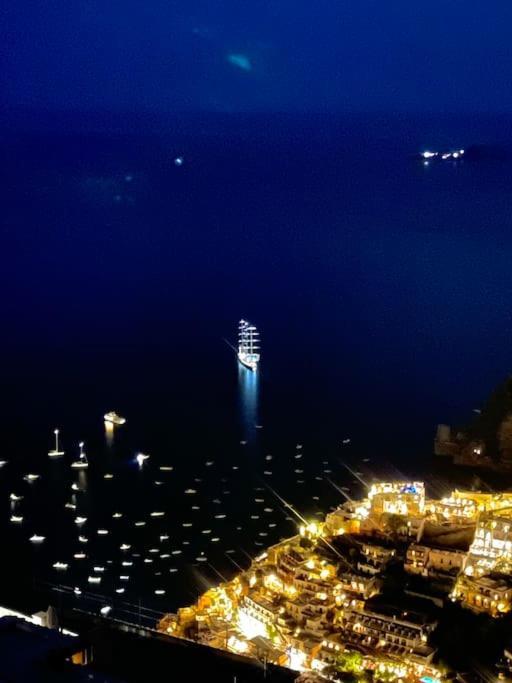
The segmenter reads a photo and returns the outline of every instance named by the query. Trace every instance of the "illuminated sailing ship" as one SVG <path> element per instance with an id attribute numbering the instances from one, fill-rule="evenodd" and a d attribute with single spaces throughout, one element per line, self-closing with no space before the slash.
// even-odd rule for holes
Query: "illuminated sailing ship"
<path id="1" fill-rule="evenodd" d="M 248 321 L 242 319 L 239 323 L 238 350 L 238 359 L 241 364 L 253 371 L 257 370 L 260 359 L 260 344 L 259 333 L 256 327 Z"/>

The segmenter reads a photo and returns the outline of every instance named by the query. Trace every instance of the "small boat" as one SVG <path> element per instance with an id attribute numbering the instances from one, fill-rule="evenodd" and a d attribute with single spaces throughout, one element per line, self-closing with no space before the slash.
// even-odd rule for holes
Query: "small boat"
<path id="1" fill-rule="evenodd" d="M 54 569 L 64 571 L 68 569 L 68 563 L 56 562 L 52 565 Z"/>
<path id="2" fill-rule="evenodd" d="M 144 521 L 139 521 L 135 522 L 134 526 L 139 527 L 145 526 L 146 524 L 146 522 Z"/>
<path id="3" fill-rule="evenodd" d="M 173 471 L 173 466 L 161 466 L 159 467 L 160 471 Z"/>
<path id="4" fill-rule="evenodd" d="M 73 557 L 75 558 L 73 559 L 84 559 L 86 558 L 86 554 L 82 552 L 78 552 L 80 553 L 75 553 Z"/>
<path id="5" fill-rule="evenodd" d="M 0 468 L 6 465 L 8 461 L 4 460 L 0 460 Z"/>
<path id="6" fill-rule="evenodd" d="M 154 593 L 156 594 L 154 595 L 163 595 L 165 594 L 165 590 L 161 589 L 155 589 Z"/>
<path id="7" fill-rule="evenodd" d="M 117 519 L 122 517 L 123 516 L 122 513 L 118 512 L 114 512 L 111 517 Z"/>
<path id="8" fill-rule="evenodd" d="M 80 442 L 79 445 L 80 452 L 79 455 L 79 459 L 72 462 L 71 467 L 75 469 L 84 469 L 88 468 L 88 464 L 87 457 L 84 451 L 84 442 Z"/>
<path id="9" fill-rule="evenodd" d="M 123 594 L 125 591 L 125 589 L 123 588 L 116 588 L 115 591 L 117 594 Z"/>
<path id="10" fill-rule="evenodd" d="M 165 515 L 165 512 L 161 511 L 154 511 L 156 512 L 151 512 L 150 515 L 152 517 L 161 517 Z"/>
<path id="11" fill-rule="evenodd" d="M 126 419 L 115 412 L 114 411 L 110 411 L 104 415 L 104 421 L 113 424 L 117 426 L 126 424 Z"/>
<path id="12" fill-rule="evenodd" d="M 101 577 L 95 576 L 89 576 L 88 579 L 88 583 L 95 584 L 100 584 L 101 582 Z"/>
<path id="13" fill-rule="evenodd" d="M 81 595 L 82 591 L 77 587 L 74 587 L 73 591 L 76 596 L 77 596 Z"/>
<path id="14" fill-rule="evenodd" d="M 58 429 L 54 429 L 55 441 L 55 448 L 49 451 L 48 452 L 48 456 L 51 457 L 59 457 L 64 455 L 64 451 L 60 449 L 59 442 L 59 431 Z"/>
<path id="15" fill-rule="evenodd" d="M 24 480 L 28 482 L 32 482 L 35 481 L 41 477 L 39 476 L 41 475 L 37 474 L 30 473 L 25 476 L 24 475 Z"/>
<path id="16" fill-rule="evenodd" d="M 98 529 L 97 532 L 98 535 L 108 535 L 109 533 L 109 531 L 105 529 Z"/>
<path id="17" fill-rule="evenodd" d="M 130 577 L 127 575 L 120 575 L 120 580 L 124 581 L 128 581 Z"/>
<path id="18" fill-rule="evenodd" d="M 137 453 L 136 458 L 137 464 L 138 464 L 140 468 L 148 458 L 149 459 L 150 456 L 146 454 L 142 453 Z"/>
<path id="19" fill-rule="evenodd" d="M 23 520 L 23 516 L 12 515 L 9 520 L 13 523 L 21 523 Z"/>
<path id="20" fill-rule="evenodd" d="M 13 493 L 11 493 L 10 496 L 10 500 L 13 502 L 17 502 L 23 499 L 23 496 L 18 496 L 17 494 Z"/>
<path id="21" fill-rule="evenodd" d="M 108 606 L 103 606 L 100 610 L 101 615 L 103 616 L 107 616 L 110 612 L 112 608 L 111 607 L 111 606 L 106 605 Z"/>
<path id="22" fill-rule="evenodd" d="M 120 548 L 122 551 L 126 551 L 130 549 L 131 547 L 131 545 L 124 543 L 120 546 Z"/>
<path id="23" fill-rule="evenodd" d="M 104 479 L 108 480 L 113 479 L 113 476 L 115 476 L 111 473 L 105 473 L 104 475 Z"/>
<path id="24" fill-rule="evenodd" d="M 29 538 L 30 542 L 35 543 L 41 543 L 45 540 L 45 536 L 34 534 Z"/>
<path id="25" fill-rule="evenodd" d="M 88 541 L 87 537 L 83 536 L 84 535 L 79 535 L 78 540 L 82 543 L 87 543 Z"/>
<path id="26" fill-rule="evenodd" d="M 80 525 L 84 524 L 87 520 L 87 517 L 79 516 L 77 516 L 74 521 L 76 523 L 74 524 Z"/>

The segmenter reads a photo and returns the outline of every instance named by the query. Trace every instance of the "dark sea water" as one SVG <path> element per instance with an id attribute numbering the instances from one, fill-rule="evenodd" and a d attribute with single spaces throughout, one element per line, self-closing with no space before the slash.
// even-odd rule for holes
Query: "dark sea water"
<path id="1" fill-rule="evenodd" d="M 512 132 L 507 118 L 202 116 L 166 119 L 46 118 L 4 122 L 1 138 L 3 164 L 1 250 L 1 430 L 0 509 L 6 577 L 2 599 L 21 604 L 35 579 L 98 594 L 98 602 L 81 596 L 89 609 L 113 603 L 114 613 L 137 620 L 137 604 L 163 612 L 193 601 L 203 589 L 297 527 L 271 488 L 310 519 L 344 500 L 333 484 L 362 490 L 343 462 L 366 478 L 414 474 L 442 488 L 431 453 L 436 422 L 463 423 L 511 368 L 512 234 L 512 163 L 505 158 L 424 166 L 411 156 L 425 147 L 510 146 Z M 239 318 L 250 318 L 261 330 L 263 352 L 258 377 L 238 367 L 232 348 Z M 108 444 L 102 415 L 114 409 L 128 419 Z M 69 466 L 85 440 L 90 469 L 80 478 Z M 65 458 L 49 460 L 53 427 L 60 427 Z M 25 496 L 13 512 L 24 516 L 23 524 L 11 524 L 10 492 Z M 87 585 L 96 565 L 105 567 L 100 585 Z M 133 460 L 138 450 L 151 455 L 141 470 Z M 33 532 L 47 536 L 41 547 L 27 542 Z M 30 471 L 42 476 L 30 485 L 21 478 Z M 51 568 L 55 561 L 70 563 L 66 573 Z M 78 514 L 89 518 L 79 529 L 73 521 Z M 165 517 L 150 518 L 151 511 L 165 511 Z M 63 507 L 73 500 L 77 511 Z"/>

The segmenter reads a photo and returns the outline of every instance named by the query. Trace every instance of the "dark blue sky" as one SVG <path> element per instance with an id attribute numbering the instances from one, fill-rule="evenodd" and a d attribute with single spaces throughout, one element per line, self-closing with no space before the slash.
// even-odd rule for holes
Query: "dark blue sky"
<path id="1" fill-rule="evenodd" d="M 191 109 L 222 111 L 295 110 L 330 111 L 361 110 L 412 111 L 509 111 L 512 107 L 512 52 L 510 48 L 512 2 L 500 0 L 490 3 L 479 0 L 295 0 L 147 0 L 25 0 L 4 0 L 1 90 L 4 104 L 15 107 L 92 110 L 150 110 L 158 112 Z"/>

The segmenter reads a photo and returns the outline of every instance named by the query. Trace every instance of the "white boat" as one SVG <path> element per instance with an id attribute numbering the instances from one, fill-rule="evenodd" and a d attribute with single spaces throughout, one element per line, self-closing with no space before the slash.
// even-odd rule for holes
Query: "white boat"
<path id="1" fill-rule="evenodd" d="M 8 461 L 4 460 L 0 460 L 0 467 L 2 467 L 6 465 Z"/>
<path id="2" fill-rule="evenodd" d="M 40 475 L 38 474 L 28 473 L 24 478 L 25 481 L 30 482 L 37 481 L 35 480 L 39 479 Z"/>
<path id="3" fill-rule="evenodd" d="M 22 500 L 23 496 L 18 496 L 17 494 L 13 493 L 11 493 L 10 496 L 10 500 L 13 502 L 17 502 L 21 500 Z"/>
<path id="4" fill-rule="evenodd" d="M 79 459 L 72 462 L 71 467 L 75 469 L 83 469 L 88 468 L 88 464 L 87 457 L 84 451 L 84 442 L 80 442 L 79 445 L 80 452 L 79 455 Z"/>
<path id="5" fill-rule="evenodd" d="M 140 468 L 142 466 L 147 459 L 149 459 L 150 456 L 146 454 L 139 452 L 136 456 L 136 460 Z"/>
<path id="6" fill-rule="evenodd" d="M 238 344 L 238 359 L 241 364 L 253 371 L 257 370 L 260 359 L 260 344 L 259 333 L 256 327 L 248 321 L 242 319 L 239 323 Z"/>
<path id="7" fill-rule="evenodd" d="M 14 523 L 21 523 L 23 520 L 23 516 L 12 515 L 10 518 L 10 521 Z"/>
<path id="8" fill-rule="evenodd" d="M 58 429 L 54 429 L 55 441 L 55 448 L 49 451 L 48 454 L 49 457 L 59 457 L 64 455 L 64 451 L 60 449 L 59 442 L 59 431 Z"/>
<path id="9" fill-rule="evenodd" d="M 108 422 L 115 425 L 123 425 L 126 423 L 126 419 L 115 412 L 114 411 L 110 411 L 104 415 L 104 418 L 105 422 Z"/>
<path id="10" fill-rule="evenodd" d="M 45 536 L 37 535 L 38 534 L 33 534 L 33 536 L 28 540 L 33 543 L 41 543 L 45 540 Z"/>
<path id="11" fill-rule="evenodd" d="M 64 571 L 68 569 L 68 564 L 66 563 L 60 562 L 56 562 L 52 565 L 54 569 Z"/>

